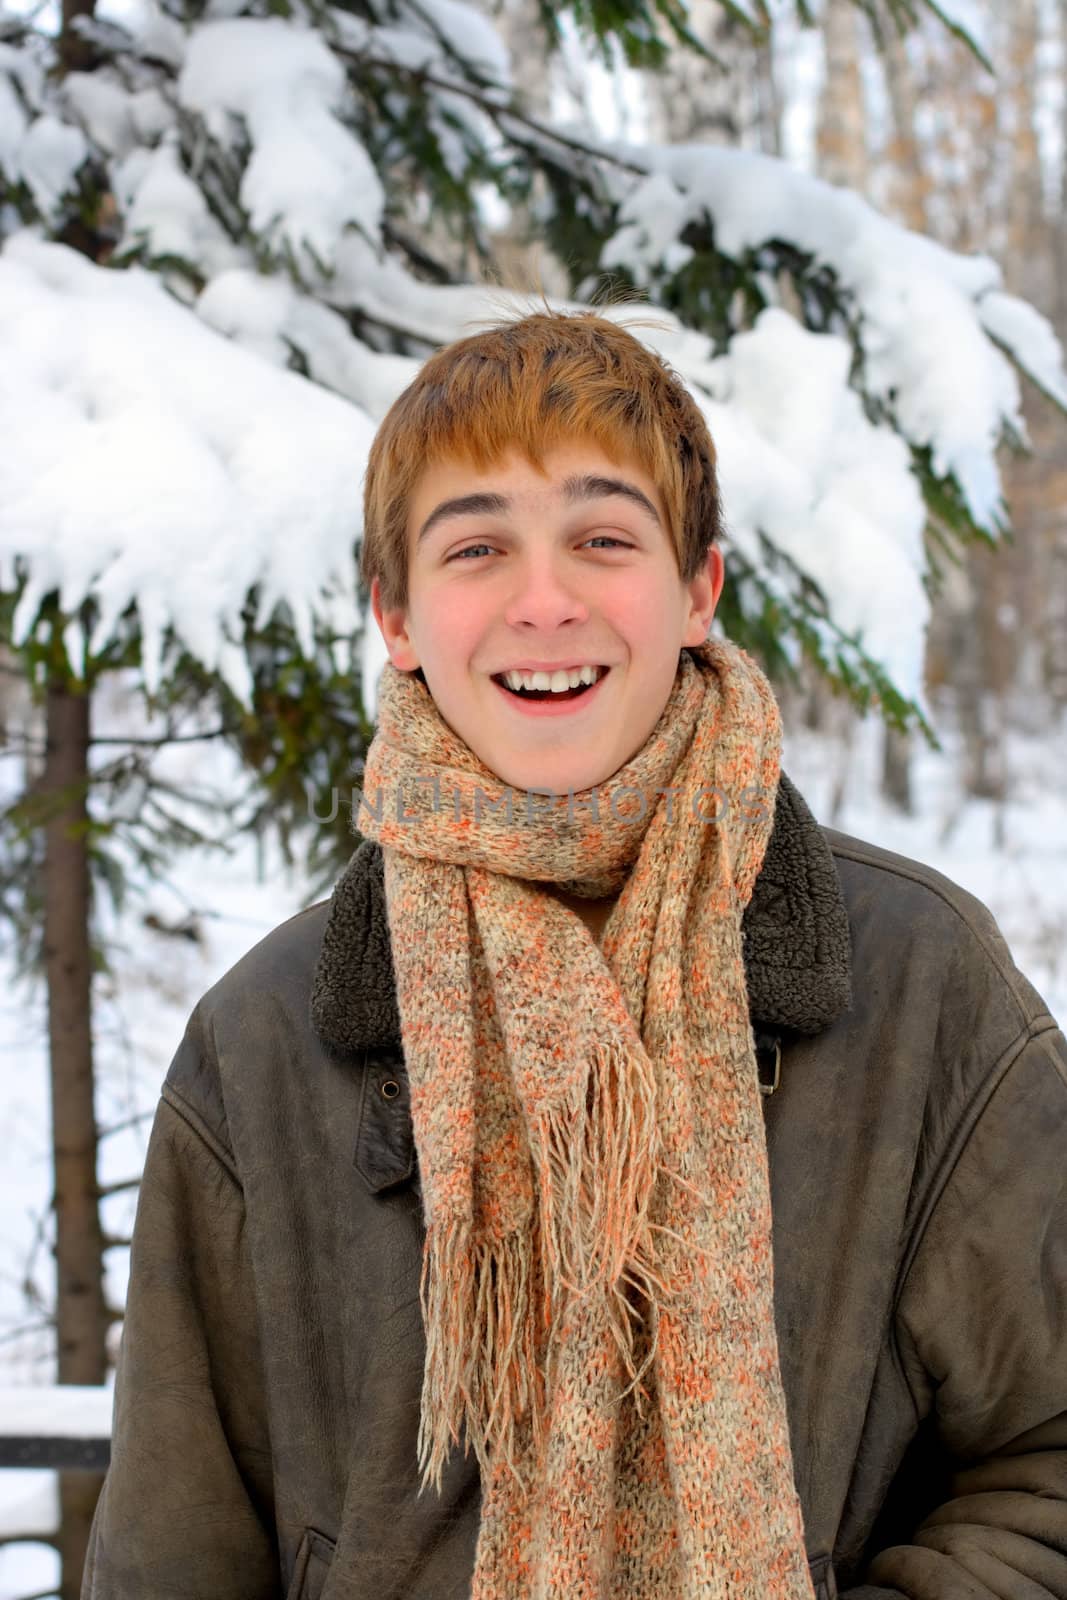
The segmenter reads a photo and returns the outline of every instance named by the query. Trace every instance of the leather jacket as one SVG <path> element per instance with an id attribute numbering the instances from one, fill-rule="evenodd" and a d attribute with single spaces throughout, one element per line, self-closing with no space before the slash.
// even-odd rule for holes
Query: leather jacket
<path id="1" fill-rule="evenodd" d="M 776 1323 L 797 1483 L 817 1600 L 1067 1600 L 1067 1045 L 1043 1001 L 1017 969 L 987 909 L 932 869 L 819 827 L 784 778 L 770 848 L 745 919 L 746 968 L 762 1086 L 772 1191 Z M 468 1600 L 481 1503 L 477 1460 L 455 1448 L 437 1494 L 418 1495 L 416 1448 L 424 1348 L 418 1293 L 424 1225 L 385 911 L 380 848 L 364 840 L 329 900 L 279 926 L 211 989 L 195 1009 L 162 1089 L 140 1192 L 116 1391 L 111 1465 L 94 1521 L 82 1600 Z"/>

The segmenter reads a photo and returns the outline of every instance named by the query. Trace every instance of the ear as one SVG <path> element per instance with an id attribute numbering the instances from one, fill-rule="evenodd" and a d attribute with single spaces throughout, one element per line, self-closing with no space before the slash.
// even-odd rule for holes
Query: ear
<path id="1" fill-rule="evenodd" d="M 713 545 L 708 552 L 704 564 L 687 586 L 689 603 L 689 610 L 682 642 L 683 646 L 691 646 L 705 643 L 723 588 L 725 571 L 722 553 L 718 545 Z"/>
<path id="2" fill-rule="evenodd" d="M 408 614 L 403 608 L 382 610 L 379 579 L 375 577 L 371 582 L 370 595 L 373 614 L 381 632 L 393 665 L 403 671 L 414 671 L 419 665 L 418 653 L 408 630 Z"/>

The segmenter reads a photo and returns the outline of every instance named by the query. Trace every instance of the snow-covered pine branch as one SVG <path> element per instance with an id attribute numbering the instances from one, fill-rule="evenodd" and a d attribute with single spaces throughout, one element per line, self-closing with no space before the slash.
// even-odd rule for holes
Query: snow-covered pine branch
<path id="1" fill-rule="evenodd" d="M 148 6 L 135 29 L 86 22 L 101 63 L 55 84 L 45 75 L 50 43 L 24 25 L 0 45 L 0 166 L 8 196 L 0 217 L 0 429 L 0 587 L 27 578 L 15 620 L 15 639 L 27 636 L 43 595 L 58 590 L 69 617 L 89 593 L 98 605 L 90 652 L 133 601 L 141 622 L 145 686 L 154 688 L 179 645 L 248 698 L 239 616 L 256 584 L 261 622 L 284 600 L 307 654 L 314 616 L 351 635 L 362 622 L 353 583 L 362 465 L 373 427 L 428 349 L 526 301 L 472 284 L 435 282 L 393 242 L 389 219 L 432 230 L 446 211 L 484 249 L 483 188 L 521 196 L 540 172 L 550 180 L 540 219 L 547 239 L 580 271 L 579 295 L 605 270 L 648 291 L 652 306 L 609 311 L 624 320 L 652 311 L 656 326 L 634 328 L 670 360 L 703 404 L 718 445 L 741 623 L 775 603 L 787 654 L 815 644 L 825 661 L 919 701 L 927 599 L 924 489 L 955 510 L 956 529 L 996 535 L 1005 523 L 995 449 L 1021 432 L 1017 365 L 1061 405 L 1067 404 L 1062 355 L 1047 321 L 1005 293 L 994 261 L 958 256 L 886 220 L 861 199 L 759 155 L 708 146 L 621 146 L 587 127 L 549 128 L 515 102 L 504 48 L 488 20 L 460 0 L 401 0 L 369 19 L 338 6 L 296 5 L 286 18 L 218 2 L 196 20 Z M 96 196 L 96 262 L 55 243 Z M 367 712 L 381 655 L 374 627 L 364 633 Z"/>
<path id="2" fill-rule="evenodd" d="M 5 352 L 0 389 L 0 588 L 14 589 L 17 563 L 27 574 L 12 628 L 17 643 L 34 627 L 41 600 L 54 589 L 71 620 L 90 593 L 99 607 L 93 635 L 85 642 L 76 621 L 69 623 L 68 656 L 76 672 L 107 641 L 131 601 L 139 608 L 144 684 L 154 693 L 163 672 L 167 629 L 204 665 L 220 673 L 242 700 L 248 698 L 249 678 L 239 619 L 249 591 L 258 584 L 262 618 L 284 599 L 305 652 L 311 655 L 311 613 L 326 614 L 342 634 L 358 627 L 349 568 L 358 528 L 358 475 L 374 429 L 365 411 L 221 338 L 140 267 L 121 273 L 96 266 L 71 249 L 40 241 L 27 230 L 8 240 L 0 258 L 0 342 Z"/>

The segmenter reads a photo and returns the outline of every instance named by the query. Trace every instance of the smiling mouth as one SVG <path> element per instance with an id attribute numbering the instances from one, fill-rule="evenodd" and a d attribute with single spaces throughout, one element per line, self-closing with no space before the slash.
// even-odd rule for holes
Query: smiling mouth
<path id="1" fill-rule="evenodd" d="M 593 684 L 581 684 L 563 691 L 554 691 L 550 689 L 512 689 L 506 682 L 503 674 L 492 674 L 492 681 L 500 686 L 503 690 L 519 699 L 542 701 L 565 702 L 578 699 L 600 684 L 611 669 L 601 665 L 598 669 L 598 676 Z"/>

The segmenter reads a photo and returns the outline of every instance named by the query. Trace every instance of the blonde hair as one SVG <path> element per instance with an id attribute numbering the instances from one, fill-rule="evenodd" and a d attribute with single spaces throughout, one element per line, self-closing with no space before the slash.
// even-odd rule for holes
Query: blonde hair
<path id="1" fill-rule="evenodd" d="M 384 609 L 408 607 L 408 524 L 411 499 L 426 467 L 457 458 L 482 471 L 514 448 L 540 469 L 545 451 L 577 439 L 589 440 L 614 459 L 635 461 L 655 482 L 664 503 L 680 574 L 686 583 L 698 573 L 722 525 L 713 443 L 703 415 L 681 380 L 664 361 L 625 328 L 591 311 L 570 312 L 545 310 L 506 321 L 444 347 L 429 358 L 383 419 L 371 447 L 364 487 L 364 528 L 359 571 L 367 589 L 377 576 Z"/>

